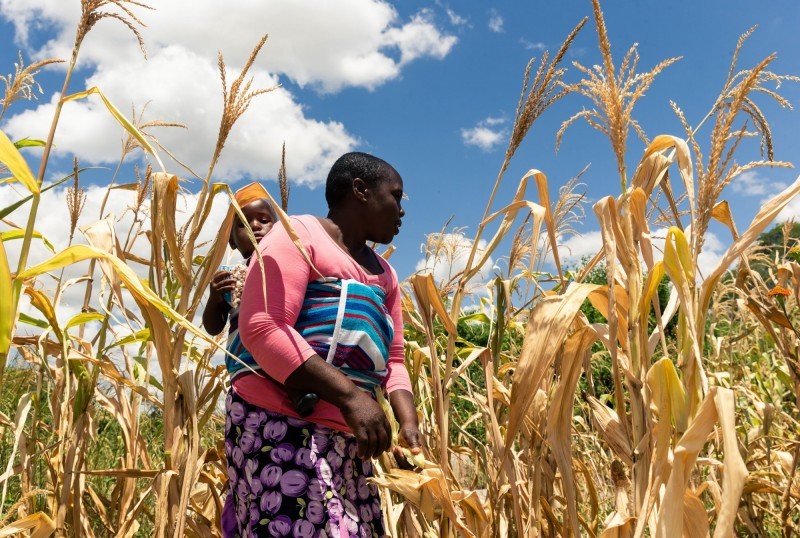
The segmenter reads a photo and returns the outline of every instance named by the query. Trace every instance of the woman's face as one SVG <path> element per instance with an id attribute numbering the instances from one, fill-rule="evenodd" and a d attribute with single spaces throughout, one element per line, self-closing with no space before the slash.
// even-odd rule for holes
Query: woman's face
<path id="1" fill-rule="evenodd" d="M 402 207 L 401 203 L 403 195 L 403 181 L 397 173 L 392 171 L 389 175 L 370 189 L 363 221 L 366 229 L 368 240 L 387 245 L 399 232 L 405 212 Z"/>

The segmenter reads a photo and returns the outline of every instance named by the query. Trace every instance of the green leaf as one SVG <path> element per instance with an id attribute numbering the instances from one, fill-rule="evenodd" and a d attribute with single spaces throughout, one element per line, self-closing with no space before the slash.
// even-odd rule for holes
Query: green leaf
<path id="1" fill-rule="evenodd" d="M 27 324 L 45 329 L 51 326 L 46 321 L 33 317 L 27 314 L 21 312 L 19 316 L 20 321 Z"/>
<path id="2" fill-rule="evenodd" d="M 14 180 L 23 184 L 31 194 L 39 195 L 40 191 L 40 186 L 31 171 L 27 163 L 16 147 L 2 130 L 0 130 L 0 160 L 11 173 Z"/>
<path id="3" fill-rule="evenodd" d="M 14 142 L 14 146 L 19 149 L 26 147 L 42 147 L 46 145 L 46 141 L 41 140 L 25 138 Z"/>
<path id="4" fill-rule="evenodd" d="M 485 313 L 481 312 L 479 312 L 468 315 L 459 318 L 459 322 L 469 322 L 473 321 L 478 322 L 489 324 L 491 321 L 489 317 Z"/>
<path id="5" fill-rule="evenodd" d="M 146 363 L 145 365 L 146 358 L 142 356 L 135 356 L 134 359 L 134 365 L 133 363 L 134 373 L 137 376 L 137 380 L 144 379 L 146 371 Z M 151 386 L 163 393 L 163 387 L 161 383 L 154 377 L 150 376 L 149 382 Z"/>
<path id="6" fill-rule="evenodd" d="M 34 195 L 30 195 L 0 210 L 0 218 L 4 218 L 18 208 L 32 199 Z M 41 194 L 73 178 L 75 174 L 71 174 L 64 177 L 52 184 L 42 189 Z M 79 173 L 97 167 L 87 167 L 78 170 Z"/>
<path id="7" fill-rule="evenodd" d="M 113 347 L 132 344 L 147 341 L 150 337 L 150 330 L 146 328 L 138 331 L 130 335 L 124 337 L 116 341 L 105 348 L 107 350 Z"/>
<path id="8" fill-rule="evenodd" d="M 19 229 L 13 229 L 0 233 L 0 240 L 5 241 L 20 239 L 24 238 L 25 234 L 25 230 Z M 55 253 L 55 249 L 51 242 L 39 232 L 34 230 L 31 237 L 41 239 L 45 246 L 53 253 Z"/>
<path id="9" fill-rule="evenodd" d="M 78 314 L 72 318 L 70 320 L 65 326 L 65 330 L 75 326 L 84 324 L 93 321 L 101 321 L 105 319 L 106 315 L 99 312 L 87 312 Z"/>

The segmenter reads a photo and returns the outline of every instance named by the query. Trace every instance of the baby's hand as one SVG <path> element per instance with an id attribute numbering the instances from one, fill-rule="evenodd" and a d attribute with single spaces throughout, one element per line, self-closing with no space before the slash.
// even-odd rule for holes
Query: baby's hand
<path id="1" fill-rule="evenodd" d="M 231 272 L 224 270 L 219 270 L 213 276 L 210 285 L 209 302 L 218 303 L 224 302 L 224 294 L 227 292 L 232 292 L 235 288 L 236 282 L 232 277 Z"/>

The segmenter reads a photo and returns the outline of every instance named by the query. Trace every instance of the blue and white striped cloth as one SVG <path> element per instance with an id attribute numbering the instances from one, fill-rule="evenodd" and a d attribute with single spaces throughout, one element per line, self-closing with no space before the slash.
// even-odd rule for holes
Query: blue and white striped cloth
<path id="1" fill-rule="evenodd" d="M 386 299 L 384 290 L 377 286 L 364 284 L 350 279 L 322 278 L 308 284 L 301 311 L 295 324 L 295 328 L 317 353 L 329 363 L 336 367 L 360 388 L 371 394 L 388 376 L 387 361 L 394 332 L 393 320 L 385 304 Z M 228 345 L 228 351 L 238 357 L 239 361 L 226 356 L 226 365 L 231 379 L 251 370 L 260 371 L 259 367 L 250 353 L 244 348 L 238 333 L 238 310 L 231 311 Z"/>

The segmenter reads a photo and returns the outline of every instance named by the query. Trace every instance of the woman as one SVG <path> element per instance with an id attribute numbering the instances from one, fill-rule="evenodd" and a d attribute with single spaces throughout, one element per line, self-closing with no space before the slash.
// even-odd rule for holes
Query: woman
<path id="1" fill-rule="evenodd" d="M 283 226 L 275 226 L 258 247 L 264 266 L 254 262 L 249 268 L 239 314 L 239 331 L 242 342 L 268 377 L 252 374 L 237 377 L 227 403 L 226 448 L 240 534 L 246 536 L 383 536 L 384 528 L 377 488 L 367 482 L 373 471 L 370 459 L 391 448 L 391 429 L 375 397 L 376 391 L 385 389 L 400 427 L 399 443 L 419 454 L 419 432 L 411 387 L 404 361 L 401 308 L 397 277 L 390 265 L 367 246 L 367 242 L 389 243 L 398 232 L 404 212 L 401 205 L 403 185 L 400 175 L 385 161 L 364 153 L 348 153 L 336 161 L 327 178 L 326 195 L 330 213 L 324 220 L 309 215 L 291 218 L 291 224 L 302 245 L 302 252 Z M 301 421 L 281 384 L 296 390 L 316 393 L 321 399 L 313 413 Z"/>

